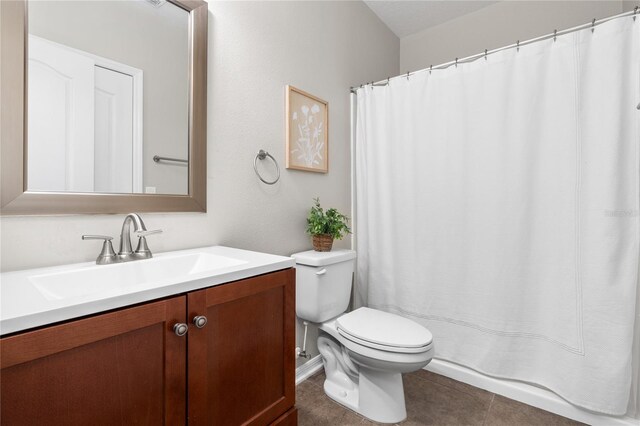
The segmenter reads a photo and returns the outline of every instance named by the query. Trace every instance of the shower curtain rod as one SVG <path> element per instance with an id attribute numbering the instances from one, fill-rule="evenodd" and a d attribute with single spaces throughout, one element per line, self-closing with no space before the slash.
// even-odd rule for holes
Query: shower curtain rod
<path id="1" fill-rule="evenodd" d="M 639 11 L 640 7 L 636 6 L 633 10 L 598 20 L 594 18 L 592 22 L 560 31 L 556 30 L 552 33 L 524 41 L 518 41 L 514 44 L 491 50 L 486 50 L 482 53 L 477 54 L 445 63 L 436 66 L 432 66 L 412 72 L 407 71 L 407 73 L 399 75 L 375 82 L 366 83 L 356 86 L 350 88 L 350 93 L 357 94 L 357 89 L 368 86 L 375 87 L 380 87 L 388 85 L 390 80 L 400 78 L 409 78 L 410 76 L 421 72 L 445 69 L 463 63 L 468 63 L 495 53 L 506 50 L 520 47 L 537 42 L 553 38 L 554 40 L 559 36 L 585 29 L 591 28 L 593 33 L 596 26 L 615 19 L 632 16 L 635 21 L 640 15 Z"/>

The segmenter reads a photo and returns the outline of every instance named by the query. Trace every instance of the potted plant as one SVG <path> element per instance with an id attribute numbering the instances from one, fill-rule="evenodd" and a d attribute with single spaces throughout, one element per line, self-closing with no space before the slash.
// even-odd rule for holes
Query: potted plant
<path id="1" fill-rule="evenodd" d="M 351 232 L 347 224 L 348 217 L 340 213 L 334 208 L 330 208 L 325 212 L 320 205 L 319 198 L 315 198 L 314 203 L 307 218 L 307 231 L 312 237 L 314 250 L 324 252 L 331 250 L 334 239 L 342 239 L 344 235 Z"/>

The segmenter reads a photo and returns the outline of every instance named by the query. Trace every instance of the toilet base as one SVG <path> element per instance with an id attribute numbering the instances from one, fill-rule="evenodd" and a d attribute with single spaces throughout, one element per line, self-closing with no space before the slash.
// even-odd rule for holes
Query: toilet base
<path id="1" fill-rule="evenodd" d="M 336 402 L 355 412 L 359 412 L 358 408 L 359 402 L 359 391 L 357 387 L 355 387 L 348 389 L 341 385 L 326 379 L 323 386 L 326 395 Z"/>
<path id="2" fill-rule="evenodd" d="M 334 382 L 328 379 L 324 381 L 324 391 L 331 399 L 340 404 L 371 420 L 381 423 L 397 423 L 405 420 L 407 416 L 402 379 L 402 375 L 398 373 L 394 374 L 382 373 L 378 371 L 371 370 L 367 372 L 360 372 L 359 386 L 350 388 Z"/>
<path id="3" fill-rule="evenodd" d="M 406 410 L 402 378 L 402 374 L 370 369 L 362 366 L 357 366 L 350 361 L 342 346 L 327 335 L 318 337 L 318 347 L 322 356 L 326 378 L 323 386 L 326 395 L 338 403 L 371 420 L 381 423 L 396 423 L 406 419 Z"/>
<path id="4" fill-rule="evenodd" d="M 360 406 L 358 412 L 364 416 L 380 423 L 397 423 L 406 419 L 407 417 L 402 376 L 400 373 L 386 373 L 361 367 L 360 372 L 359 388 L 360 394 Z"/>

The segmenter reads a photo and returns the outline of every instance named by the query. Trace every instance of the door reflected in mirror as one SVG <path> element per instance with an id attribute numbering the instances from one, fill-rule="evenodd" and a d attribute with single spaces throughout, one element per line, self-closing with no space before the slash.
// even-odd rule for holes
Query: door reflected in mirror
<path id="1" fill-rule="evenodd" d="M 188 194 L 189 122 L 189 13 L 173 4 L 162 0 L 106 1 L 47 1 L 28 1 L 29 36 L 28 47 L 27 187 L 29 191 L 59 192 Z"/>

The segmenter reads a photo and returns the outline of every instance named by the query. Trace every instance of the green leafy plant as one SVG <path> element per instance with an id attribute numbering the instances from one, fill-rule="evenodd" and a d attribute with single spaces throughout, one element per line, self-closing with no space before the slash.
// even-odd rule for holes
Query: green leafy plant
<path id="1" fill-rule="evenodd" d="M 324 211 L 320 204 L 319 198 L 315 198 L 314 203 L 307 218 L 307 228 L 306 232 L 312 235 L 329 234 L 335 239 L 342 239 L 344 235 L 351 233 L 351 231 L 347 224 L 349 219 L 348 217 L 340 213 L 334 208 Z"/>

